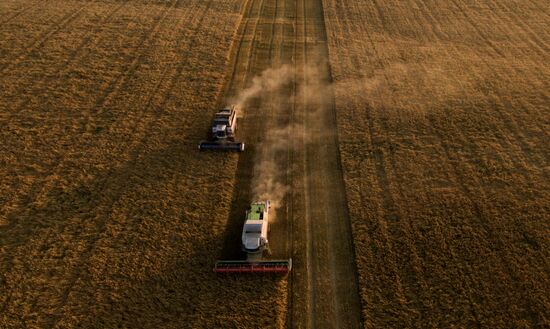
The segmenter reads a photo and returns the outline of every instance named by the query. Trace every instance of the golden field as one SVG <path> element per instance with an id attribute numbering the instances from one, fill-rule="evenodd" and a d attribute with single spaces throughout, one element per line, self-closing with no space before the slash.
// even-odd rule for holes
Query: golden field
<path id="1" fill-rule="evenodd" d="M 0 242 L 0 328 L 123 327 L 237 327 L 254 320 L 258 325 L 281 326 L 285 312 L 285 282 L 266 278 L 253 278 L 249 280 L 219 279 L 211 271 L 215 259 L 219 256 L 232 197 L 237 155 L 226 156 L 196 152 L 196 145 L 206 134 L 225 80 L 232 42 L 244 9 L 240 1 L 102 1 L 2 2 L 0 34 L 0 118 L 2 122 Z"/>
<path id="2" fill-rule="evenodd" d="M 550 119 L 549 11 L 547 1 L 493 1 L 489 0 L 417 1 L 389 1 L 323 0 L 338 117 L 338 131 L 360 281 L 364 326 L 368 328 L 425 327 L 542 328 L 550 325 L 550 145 L 549 141 Z"/>
<path id="3" fill-rule="evenodd" d="M 463 328 L 544 328 L 550 326 L 550 28 L 549 2 L 540 0 L 365 1 L 353 0 L 176 0 L 20 1 L 0 1 L 0 328 L 264 328 L 268 327 Z M 288 276 L 217 276 L 211 270 L 216 259 L 237 255 L 243 211 L 258 191 L 278 202 L 270 235 L 274 258 L 293 258 L 293 270 Z M 248 146 L 243 154 L 198 152 L 197 143 L 206 136 L 215 109 L 231 100 L 243 103 L 238 135 Z"/>

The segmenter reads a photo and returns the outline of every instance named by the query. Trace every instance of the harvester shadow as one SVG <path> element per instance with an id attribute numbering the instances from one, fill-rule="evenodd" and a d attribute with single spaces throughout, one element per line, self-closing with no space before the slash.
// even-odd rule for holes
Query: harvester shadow
<path id="1" fill-rule="evenodd" d="M 242 229 L 245 219 L 245 213 L 252 201 L 252 183 L 254 167 L 254 162 L 256 151 L 255 141 L 247 140 L 246 149 L 239 156 L 236 175 L 236 181 L 234 186 L 232 204 L 230 210 L 229 218 L 225 230 L 223 248 L 221 252 L 220 259 L 225 260 L 245 260 L 247 257 L 246 253 L 241 250 L 241 239 Z M 247 123 L 241 123 L 243 126 Z"/>
<path id="2" fill-rule="evenodd" d="M 231 300 L 237 297 L 243 302 L 263 309 L 264 318 L 262 325 L 269 326 L 279 310 L 271 305 L 276 302 L 276 292 L 280 281 L 269 275 L 258 276 L 248 275 L 246 280 L 232 275 L 221 277 L 212 271 L 218 248 L 225 237 L 222 256 L 233 259 L 246 257 L 240 250 L 240 235 L 245 211 L 249 203 L 254 153 L 254 147 L 248 148 L 239 158 L 238 182 L 225 234 L 186 235 L 185 230 L 191 225 L 204 225 L 199 231 L 208 233 L 208 222 L 197 218 L 207 218 L 205 207 L 191 199 L 171 208 L 177 215 L 170 215 L 170 210 L 163 208 L 161 203 L 154 203 L 154 213 L 150 212 L 151 202 L 126 204 L 127 217 L 113 219 L 112 214 L 129 192 L 140 190 L 147 193 L 141 197 L 147 201 L 154 195 L 158 199 L 165 193 L 180 191 L 172 178 L 178 173 L 193 176 L 187 165 L 189 154 L 196 151 L 197 136 L 181 141 L 181 136 L 173 136 L 166 147 L 146 152 L 141 147 L 139 157 L 120 166 L 95 174 L 94 180 L 66 189 L 57 188 L 48 194 L 48 202 L 10 215 L 12 221 L 0 238 L 7 248 L 14 249 L 30 243 L 40 235 L 49 235 L 38 248 L 55 248 L 62 253 L 56 256 L 44 249 L 45 260 L 35 271 L 37 276 L 55 270 L 63 270 L 60 274 L 67 282 L 61 286 L 55 281 L 41 291 L 58 297 L 47 302 L 54 311 L 54 317 L 35 319 L 46 328 L 67 320 L 66 307 L 71 308 L 77 316 L 79 327 L 113 327 L 119 325 L 133 327 L 159 327 L 171 324 L 177 327 L 185 323 L 192 327 L 218 327 L 231 323 L 238 326 L 243 309 L 240 303 L 216 303 L 220 300 Z M 218 164 L 223 167 L 227 154 L 199 153 L 198 157 L 211 162 L 223 157 Z M 73 250 L 79 242 L 85 249 L 74 259 L 64 258 L 62 249 Z M 104 258 L 104 264 L 94 264 L 93 258 L 104 254 L 106 246 L 114 252 L 113 257 Z M 222 184 L 216 176 L 193 178 L 221 188 Z M 56 268 L 48 261 L 50 257 L 61 257 L 62 268 Z M 11 255 L 9 263 L 13 260 L 28 262 L 27 256 Z M 156 223 L 143 230 L 144 223 L 152 220 Z M 89 274 L 90 270 L 103 273 L 99 277 Z M 0 291 L 11 293 L 9 287 L 0 286 Z M 158 248 L 154 241 L 161 241 L 165 248 Z M 162 211 L 166 216 L 155 217 L 156 211 Z M 216 193 L 212 193 L 210 200 L 217 202 Z M 141 270 L 127 264 L 140 264 Z M 182 249 L 182 246 L 192 246 L 192 250 Z M 216 284 L 222 277 L 224 284 Z"/>
<path id="3" fill-rule="evenodd" d="M 164 254 L 162 265 L 143 279 L 125 276 L 111 276 L 106 278 L 117 286 L 128 285 L 128 289 L 117 290 L 113 296 L 111 291 L 100 285 L 95 287 L 95 294 L 102 296 L 100 305 L 95 305 L 99 313 L 85 315 L 78 326 L 83 328 L 106 327 L 151 328 L 168 327 L 191 328 L 236 328 L 242 326 L 243 316 L 247 316 L 247 310 L 255 308 L 254 322 L 259 327 L 273 327 L 273 323 L 284 314 L 279 307 L 275 306 L 280 296 L 282 277 L 277 275 L 258 275 L 241 273 L 237 274 L 217 274 L 212 271 L 212 263 L 215 256 L 212 247 L 221 236 L 212 235 L 205 239 L 201 238 L 194 239 L 192 253 L 183 253 L 175 249 L 169 254 Z M 241 306 L 248 305 L 247 309 Z"/>

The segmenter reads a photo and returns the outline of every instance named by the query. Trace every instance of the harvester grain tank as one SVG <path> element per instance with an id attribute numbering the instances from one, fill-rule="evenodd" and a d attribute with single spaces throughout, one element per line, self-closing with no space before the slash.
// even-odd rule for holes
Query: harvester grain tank
<path id="1" fill-rule="evenodd" d="M 262 259 L 263 252 L 269 250 L 267 235 L 269 230 L 269 217 L 270 201 L 256 202 L 252 203 L 249 210 L 247 210 L 241 238 L 241 248 L 247 255 L 247 260 L 221 260 L 216 262 L 214 269 L 215 272 L 222 273 L 286 273 L 290 271 L 292 266 L 292 259 L 284 260 L 266 260 Z"/>
<path id="2" fill-rule="evenodd" d="M 212 123 L 209 140 L 203 141 L 199 144 L 199 150 L 217 150 L 240 151 L 244 151 L 244 143 L 235 141 L 235 134 L 237 126 L 237 108 L 234 106 L 229 106 L 216 113 Z"/>

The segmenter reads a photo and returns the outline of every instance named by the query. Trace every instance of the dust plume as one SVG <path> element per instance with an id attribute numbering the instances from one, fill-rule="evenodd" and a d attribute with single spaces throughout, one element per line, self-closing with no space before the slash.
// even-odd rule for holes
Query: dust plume
<path id="1" fill-rule="evenodd" d="M 251 85 L 238 94 L 235 98 L 231 100 L 231 104 L 236 104 L 238 108 L 242 108 L 248 105 L 251 100 L 271 92 L 276 92 L 282 89 L 282 87 L 290 82 L 292 78 L 292 71 L 290 65 L 284 65 L 278 68 L 271 68 L 266 70 L 259 75 L 253 78 Z"/>
<path id="2" fill-rule="evenodd" d="M 285 178 L 287 168 L 276 160 L 287 154 L 292 134 L 294 128 L 289 125 L 278 125 L 270 121 L 263 125 L 263 139 L 256 146 L 257 151 L 255 156 L 254 175 L 252 186 L 253 201 L 260 201 L 269 200 L 271 204 L 271 212 L 275 212 L 290 189 Z M 289 87 L 294 77 L 293 68 L 289 65 L 283 65 L 279 67 L 267 69 L 257 76 L 253 78 L 250 86 L 237 95 L 233 102 L 241 109 L 246 107 L 246 111 L 262 111 L 276 113 L 293 102 L 293 95 L 291 95 Z M 252 100 L 259 97 L 263 99 L 261 108 L 248 108 Z M 277 218 L 273 213 L 271 218 Z"/>
<path id="3" fill-rule="evenodd" d="M 423 119 L 430 108 L 437 108 L 449 101 L 460 97 L 464 90 L 453 73 L 447 68 L 441 65 L 392 64 L 382 68 L 378 68 L 359 76 L 339 80 L 333 85 L 337 98 L 341 104 L 355 103 L 360 102 L 367 105 L 381 117 L 391 120 L 414 119 Z"/>
<path id="4" fill-rule="evenodd" d="M 241 106 L 247 106 L 254 97 L 262 97 L 262 107 L 258 109 L 247 108 L 246 111 L 258 110 L 274 113 L 276 118 L 273 118 L 263 126 L 263 138 L 257 146 L 254 170 L 254 178 L 252 184 L 252 192 L 254 200 L 270 200 L 272 205 L 271 211 L 275 212 L 282 205 L 282 201 L 291 188 L 287 179 L 287 170 L 293 170 L 287 167 L 294 164 L 283 161 L 294 148 L 302 148 L 305 144 L 313 142 L 313 138 L 321 138 L 323 134 L 335 132 L 331 131 L 321 131 L 315 132 L 315 136 L 307 136 L 305 127 L 301 124 L 293 123 L 288 116 L 290 107 L 297 103 L 304 106 L 309 115 L 310 120 L 316 120 L 318 111 L 327 104 L 332 91 L 330 83 L 322 79 L 323 75 L 319 68 L 323 65 L 310 66 L 306 67 L 298 78 L 299 83 L 295 86 L 295 90 L 290 87 L 296 77 L 296 73 L 291 65 L 284 65 L 278 68 L 269 69 L 253 79 L 251 86 L 239 94 L 236 103 Z"/>

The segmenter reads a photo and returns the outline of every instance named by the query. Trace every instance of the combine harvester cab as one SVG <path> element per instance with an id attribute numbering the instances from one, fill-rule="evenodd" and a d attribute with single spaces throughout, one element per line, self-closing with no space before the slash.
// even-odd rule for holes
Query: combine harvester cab
<path id="1" fill-rule="evenodd" d="M 202 141 L 198 146 L 199 150 L 215 150 L 238 151 L 244 151 L 244 143 L 235 141 L 235 135 L 237 124 L 237 110 L 235 106 L 231 106 L 223 109 L 216 114 L 213 120 L 210 135 L 210 139 L 206 141 Z"/>
<path id="2" fill-rule="evenodd" d="M 262 260 L 262 253 L 269 248 L 267 236 L 269 229 L 269 215 L 270 201 L 264 202 L 254 202 L 246 213 L 246 219 L 243 228 L 241 242 L 241 247 L 243 251 L 247 253 L 247 260 L 225 260 L 217 261 L 214 268 L 214 272 L 221 273 L 286 273 L 290 271 L 292 266 L 292 259 L 284 260 Z"/>

